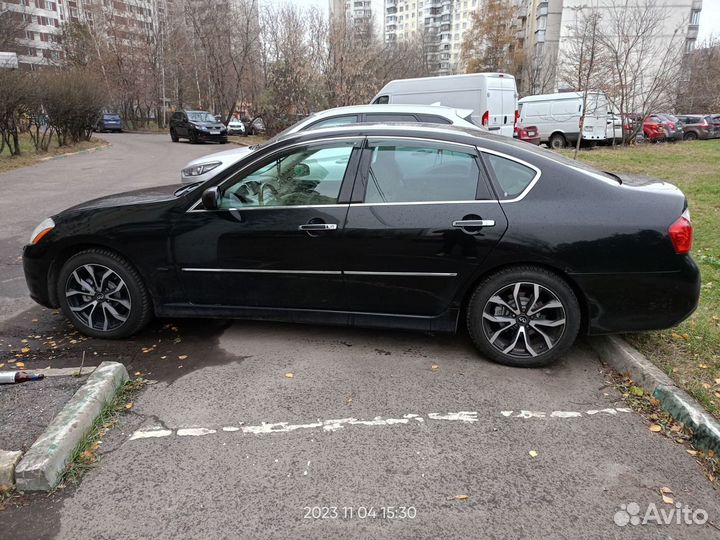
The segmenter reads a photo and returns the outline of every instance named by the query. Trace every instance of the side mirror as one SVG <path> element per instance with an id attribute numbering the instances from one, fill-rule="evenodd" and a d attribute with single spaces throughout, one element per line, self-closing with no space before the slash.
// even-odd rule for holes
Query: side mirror
<path id="1" fill-rule="evenodd" d="M 215 210 L 219 209 L 220 197 L 220 192 L 218 186 L 213 186 L 203 191 L 201 200 L 206 210 Z"/>

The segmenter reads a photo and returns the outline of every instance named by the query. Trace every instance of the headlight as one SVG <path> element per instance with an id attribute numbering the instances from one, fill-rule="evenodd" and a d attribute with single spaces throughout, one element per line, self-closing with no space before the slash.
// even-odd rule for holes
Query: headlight
<path id="1" fill-rule="evenodd" d="M 199 176 L 204 174 L 212 170 L 221 165 L 221 162 L 213 162 L 203 163 L 199 164 L 188 167 L 182 170 L 183 176 Z"/>
<path id="2" fill-rule="evenodd" d="M 47 234 L 54 229 L 55 225 L 54 221 L 50 218 L 48 218 L 43 221 L 36 227 L 32 233 L 30 240 L 30 244 L 36 244 Z"/>

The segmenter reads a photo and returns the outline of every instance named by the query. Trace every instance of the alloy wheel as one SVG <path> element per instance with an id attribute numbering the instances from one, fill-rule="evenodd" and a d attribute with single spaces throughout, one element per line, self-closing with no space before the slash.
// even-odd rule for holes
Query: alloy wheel
<path id="1" fill-rule="evenodd" d="M 103 265 L 97 264 L 85 264 L 75 269 L 69 276 L 65 285 L 65 294 L 68 305 L 75 318 L 88 327 L 98 331 L 110 331 L 120 327 L 127 321 L 131 310 L 131 300 L 129 290 L 124 280 L 113 270 Z"/>
<path id="2" fill-rule="evenodd" d="M 483 309 L 482 320 L 482 329 L 489 343 L 499 351 L 511 357 L 520 359 L 536 357 L 552 350 L 562 338 L 566 325 L 566 311 L 558 296 L 548 288 L 536 283 L 523 281 L 507 284 L 490 296 Z"/>

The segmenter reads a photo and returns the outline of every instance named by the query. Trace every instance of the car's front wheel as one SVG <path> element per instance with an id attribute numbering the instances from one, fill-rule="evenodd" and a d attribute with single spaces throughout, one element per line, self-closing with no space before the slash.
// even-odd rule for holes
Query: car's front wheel
<path id="1" fill-rule="evenodd" d="M 178 142 L 179 140 L 179 138 L 177 134 L 174 129 L 171 129 L 170 131 L 171 141 L 174 142 Z"/>
<path id="2" fill-rule="evenodd" d="M 574 292 L 566 282 L 555 274 L 539 267 L 523 266 L 503 270 L 485 279 L 476 289 L 468 304 L 467 317 L 468 330 L 474 343 L 481 353 L 498 363 L 519 367 L 534 367 L 547 365 L 556 360 L 573 345 L 579 331 L 581 315 L 579 304 Z"/>
<path id="3" fill-rule="evenodd" d="M 64 313 L 77 329 L 89 336 L 101 338 L 123 338 L 134 334 L 144 327 L 150 320 L 152 313 L 150 297 L 137 270 L 124 259 L 112 251 L 100 249 L 90 249 L 78 253 L 69 258 L 62 267 L 59 273 L 57 283 L 57 292 L 60 305 Z"/>

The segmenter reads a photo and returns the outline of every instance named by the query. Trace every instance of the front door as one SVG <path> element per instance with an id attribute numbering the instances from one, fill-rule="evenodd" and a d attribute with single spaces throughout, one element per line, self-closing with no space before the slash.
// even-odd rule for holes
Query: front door
<path id="1" fill-rule="evenodd" d="M 500 205 L 492 194 L 475 148 L 471 146 L 397 138 L 370 138 L 361 162 L 361 169 L 353 198 L 363 202 L 350 204 L 344 235 L 348 256 L 344 266 L 349 307 L 354 311 L 429 316 L 441 315 L 451 306 L 453 298 L 476 276 L 480 265 L 505 232 L 508 223 Z"/>
<path id="2" fill-rule="evenodd" d="M 220 210 L 208 211 L 198 208 L 188 211 L 174 230 L 173 241 L 175 262 L 188 298 L 193 304 L 220 306 L 285 308 L 340 309 L 343 301 L 341 242 L 340 236 L 348 208 L 339 198 L 342 184 L 354 178 L 361 140 L 343 140 L 300 145 L 268 156 L 248 171 L 241 171 L 222 184 Z"/>

